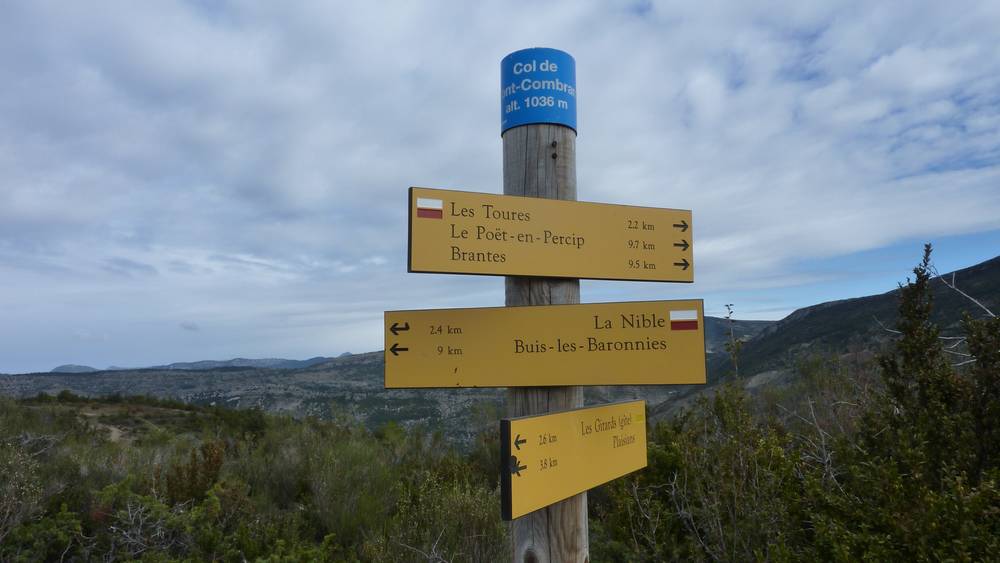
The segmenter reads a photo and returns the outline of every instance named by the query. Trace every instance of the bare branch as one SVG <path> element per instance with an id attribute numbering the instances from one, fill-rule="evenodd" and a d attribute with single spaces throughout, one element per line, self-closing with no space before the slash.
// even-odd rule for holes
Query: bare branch
<path id="1" fill-rule="evenodd" d="M 880 320 L 877 316 L 873 315 L 873 318 L 884 331 L 894 334 L 902 334 L 902 332 L 898 330 L 889 328 Z"/>
<path id="2" fill-rule="evenodd" d="M 948 348 L 942 348 L 943 352 L 962 357 L 972 357 L 972 355 L 967 353 L 959 352 L 952 350 Z"/>
<path id="3" fill-rule="evenodd" d="M 939 279 L 940 279 L 943 284 L 961 295 L 982 309 L 989 317 L 994 318 L 998 317 L 992 311 L 981 302 L 958 288 L 955 282 L 955 272 L 952 273 L 952 278 L 950 282 L 940 275 L 935 267 L 932 264 L 928 269 L 928 271 Z"/>
<path id="4" fill-rule="evenodd" d="M 957 287 L 956 279 L 956 273 L 952 272 L 950 282 L 940 275 L 935 266 L 931 265 L 927 270 L 939 279 L 947 287 L 951 289 L 967 299 L 979 307 L 991 318 L 997 318 L 997 315 L 982 303 Z M 970 354 L 952 352 L 949 348 L 943 351 L 964 357 L 970 357 L 971 359 L 952 364 L 953 367 L 958 367 L 977 362 Z M 965 340 L 963 336 L 952 348 Z"/>
<path id="5" fill-rule="evenodd" d="M 671 488 L 670 495 L 673 501 L 675 508 L 675 512 L 689 532 L 693 534 L 698 543 L 705 552 L 715 559 L 721 559 L 721 556 L 714 551 L 706 542 L 702 536 L 697 525 L 694 522 L 693 516 L 688 507 L 686 491 L 687 480 L 685 474 L 685 487 L 678 486 L 678 481 L 680 476 L 680 472 L 675 472 L 670 483 Z"/>
<path id="6" fill-rule="evenodd" d="M 415 552 L 425 558 L 430 563 L 450 563 L 450 560 L 446 559 L 437 551 L 437 547 L 444 532 L 443 528 L 434 543 L 431 547 L 429 552 L 425 552 L 412 546 L 397 541 L 396 543 L 400 546 Z"/>
<path id="7" fill-rule="evenodd" d="M 4 440 L 9 442 L 16 439 L 20 446 L 29 453 L 32 457 L 37 457 L 43 454 L 62 442 L 66 438 L 67 433 L 49 435 L 43 434 L 36 435 L 29 432 L 23 432 L 15 438 Z"/>
<path id="8" fill-rule="evenodd" d="M 877 316 L 873 315 L 873 318 L 880 327 L 885 331 L 893 334 L 900 335 L 903 333 L 898 330 L 887 327 Z M 940 340 L 944 340 L 955 341 L 959 342 L 966 340 L 966 336 L 938 336 L 937 338 Z"/>

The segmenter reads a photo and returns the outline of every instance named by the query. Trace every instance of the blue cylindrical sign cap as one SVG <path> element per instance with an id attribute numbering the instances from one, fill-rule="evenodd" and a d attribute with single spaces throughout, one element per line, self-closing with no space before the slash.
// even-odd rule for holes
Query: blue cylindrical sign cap
<path id="1" fill-rule="evenodd" d="M 529 124 L 546 123 L 564 125 L 576 131 L 576 86 L 575 61 L 572 56 L 563 51 L 549 48 L 531 48 L 514 52 L 501 59 L 501 134 L 511 128 Z"/>

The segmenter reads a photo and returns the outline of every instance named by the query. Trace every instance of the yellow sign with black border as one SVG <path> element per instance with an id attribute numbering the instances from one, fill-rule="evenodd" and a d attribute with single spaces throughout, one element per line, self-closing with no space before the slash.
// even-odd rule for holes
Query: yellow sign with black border
<path id="1" fill-rule="evenodd" d="M 698 384 L 706 382 L 703 300 L 654 301 L 538 306 L 392 311 L 384 313 L 385 363 L 385 388 L 456 387 L 500 387 L 586 385 Z"/>
<path id="2" fill-rule="evenodd" d="M 488 194 L 414 187 L 409 191 L 409 227 L 408 268 L 409 272 L 526 276 L 693 283 L 694 272 L 692 211 Z"/>
<path id="3" fill-rule="evenodd" d="M 515 519 L 647 466 L 647 450 L 645 401 L 640 400 L 501 420 L 501 493 L 502 515 L 505 520 Z"/>

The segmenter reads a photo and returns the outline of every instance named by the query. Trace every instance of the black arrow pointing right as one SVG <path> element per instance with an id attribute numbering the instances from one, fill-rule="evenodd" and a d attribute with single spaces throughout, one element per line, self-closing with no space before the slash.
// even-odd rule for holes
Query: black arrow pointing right
<path id="1" fill-rule="evenodd" d="M 403 326 L 399 326 L 395 321 L 390 328 L 390 330 L 393 334 L 398 336 L 398 333 L 404 331 L 408 331 L 410 328 L 408 321 L 403 324 Z"/>
<path id="2" fill-rule="evenodd" d="M 689 226 L 686 222 L 686 221 L 682 219 L 682 221 L 678 224 L 673 224 L 672 226 L 681 230 L 681 232 L 686 232 Z"/>
<path id="3" fill-rule="evenodd" d="M 520 478 L 520 471 L 527 469 L 527 465 L 520 465 L 520 464 L 516 457 L 512 455 L 509 460 L 510 464 L 510 470 L 512 474 L 516 474 Z"/>
<path id="4" fill-rule="evenodd" d="M 527 441 L 526 439 L 522 439 L 519 434 L 518 434 L 515 439 L 514 443 L 517 450 L 519 450 L 521 444 L 525 444 Z"/>
<path id="5" fill-rule="evenodd" d="M 398 356 L 400 352 L 404 352 L 410 350 L 406 347 L 401 347 L 397 344 L 399 343 L 394 343 L 390 349 L 390 353 L 391 351 L 394 356 Z"/>
<path id="6" fill-rule="evenodd" d="M 684 270 L 686 271 L 690 265 L 690 263 L 685 259 L 687 258 L 682 258 L 682 262 L 675 262 L 673 265 L 680 267 Z"/>
<path id="7" fill-rule="evenodd" d="M 690 244 L 685 240 L 687 239 L 682 239 L 680 243 L 673 243 L 673 246 L 681 248 L 682 251 L 686 251 L 690 246 Z"/>

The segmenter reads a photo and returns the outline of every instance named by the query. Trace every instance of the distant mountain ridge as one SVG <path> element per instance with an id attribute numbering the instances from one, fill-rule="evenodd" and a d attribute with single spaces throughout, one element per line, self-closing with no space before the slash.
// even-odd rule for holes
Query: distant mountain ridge
<path id="1" fill-rule="evenodd" d="M 268 358 L 258 359 L 238 358 L 222 361 L 206 360 L 191 362 L 177 362 L 165 365 L 153 366 L 143 369 L 172 370 L 183 370 L 200 371 L 231 367 L 274 369 L 302 369 L 307 368 L 334 360 L 332 357 L 318 356 L 304 360 L 293 360 L 278 358 Z"/>
<path id="2" fill-rule="evenodd" d="M 89 373 L 98 371 L 97 369 L 90 366 L 71 364 L 66 364 L 55 367 L 50 371 L 53 373 Z"/>
<path id="3" fill-rule="evenodd" d="M 899 289 L 895 289 L 881 294 L 822 303 L 796 310 L 783 319 L 769 325 L 743 344 L 739 358 L 741 375 L 750 376 L 770 370 L 790 367 L 795 360 L 805 355 L 838 354 L 861 348 L 868 349 L 879 342 L 887 341 L 891 336 L 887 328 L 894 328 L 898 318 Z M 1000 256 L 976 265 L 942 275 L 944 279 L 953 280 L 957 287 L 978 300 L 995 312 L 1000 308 Z M 941 279 L 935 277 L 931 282 L 933 301 L 932 321 L 938 324 L 945 335 L 959 333 L 963 314 L 967 313 L 974 318 L 980 318 L 984 313 L 979 307 L 943 283 Z M 709 356 L 709 381 L 718 379 L 729 370 L 729 358 L 725 354 Z"/>
<path id="4" fill-rule="evenodd" d="M 203 371 L 224 368 L 287 369 L 304 369 L 331 361 L 336 358 L 318 356 L 304 360 L 294 360 L 279 358 L 265 358 L 259 359 L 237 358 L 219 361 L 215 360 L 206 360 L 190 362 L 177 362 L 169 364 L 144 367 L 124 367 L 112 365 L 105 370 L 100 370 L 94 367 L 71 364 L 62 365 L 52 369 L 50 373 L 88 373 L 102 371 L 166 370 L 176 370 Z M 337 357 L 348 357 L 352 353 L 346 352 Z"/>
<path id="5" fill-rule="evenodd" d="M 109 366 L 106 370 L 102 370 L 89 366 L 70 364 L 62 365 L 52 369 L 50 373 L 90 373 L 102 371 L 170 370 L 203 371 L 226 368 L 241 368 L 289 370 L 304 369 L 352 356 L 351 352 L 345 352 L 335 357 L 316 356 L 305 360 L 295 360 L 279 358 L 263 358 L 259 359 L 237 358 L 226 360 L 205 360 L 189 362 L 176 362 L 168 364 L 142 367 L 133 367 Z M 729 337 L 730 321 L 722 318 L 705 316 L 706 351 L 710 353 L 722 350 L 724 343 Z M 733 332 L 736 338 L 744 340 L 749 339 L 777 321 L 751 321 L 733 319 L 732 324 Z"/>
<path id="6" fill-rule="evenodd" d="M 469 442 L 478 430 L 474 425 L 476 405 L 497 409 L 502 402 L 504 389 L 385 389 L 383 380 L 384 360 L 383 351 L 360 354 L 343 354 L 336 358 L 317 357 L 302 361 L 277 359 L 182 362 L 141 369 L 99 371 L 84 373 L 55 373 L 0 375 L 0 395 L 27 397 L 43 392 L 53 395 L 65 389 L 84 396 L 97 396 L 145 394 L 203 405 L 221 405 L 237 408 L 258 407 L 269 411 L 301 416 L 329 417 L 347 411 L 371 428 L 392 421 L 403 425 L 426 424 L 441 428 L 461 443 Z M 652 403 L 662 402 L 676 392 L 675 386 L 594 386 L 585 390 L 588 405 L 626 399 L 645 398 Z M 721 349 L 729 333 L 730 321 L 713 317 L 705 317 L 706 345 L 709 350 Z M 748 338 L 770 325 L 770 321 L 732 321 L 733 330 L 738 338 Z"/>
<path id="7" fill-rule="evenodd" d="M 60 366 L 68 371 L 36 374 L 0 375 L 0 396 L 27 397 L 42 392 L 55 394 L 66 388 L 80 395 L 143 394 L 180 399 L 187 402 L 247 408 L 252 407 L 299 416 L 333 416 L 347 411 L 372 428 L 390 421 L 405 425 L 428 424 L 444 429 L 448 435 L 465 442 L 476 433 L 474 412 L 481 403 L 487 408 L 502 408 L 503 389 L 385 389 L 383 383 L 384 351 L 331 358 L 321 357 L 299 360 L 237 358 L 225 361 L 180 362 L 151 368 L 115 371 L 87 371 L 88 366 Z M 893 336 L 878 323 L 894 328 L 897 318 L 898 289 L 883 294 L 823 303 L 799 309 L 779 321 L 734 321 L 713 317 L 705 317 L 706 350 L 709 372 L 708 385 L 604 386 L 585 387 L 584 396 L 587 404 L 642 398 L 649 403 L 651 419 L 669 416 L 695 397 L 708 392 L 731 372 L 729 354 L 724 350 L 730 328 L 743 345 L 739 356 L 741 380 L 754 385 L 779 385 L 796 376 L 795 363 L 808 355 L 829 356 L 851 351 L 875 351 Z M 995 312 L 1000 308 L 1000 257 L 944 275 Z M 978 307 L 936 279 L 932 280 L 935 320 L 946 334 L 957 334 L 963 311 L 980 317 Z"/>

